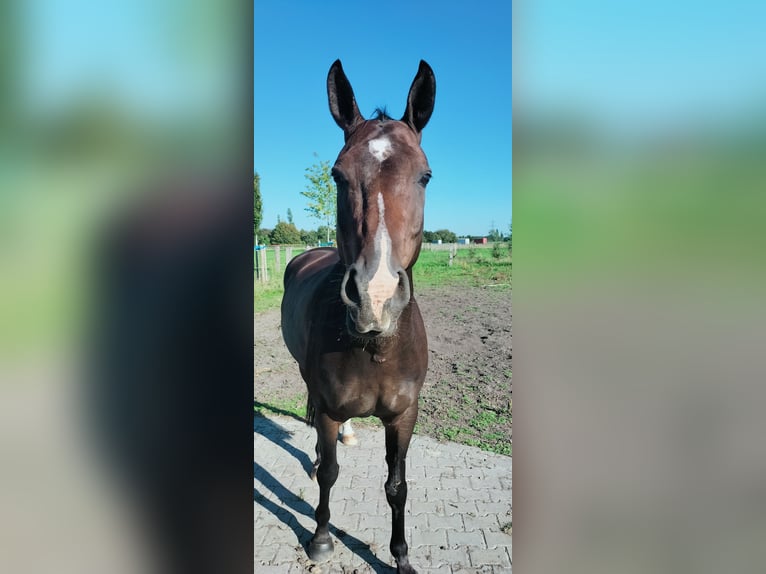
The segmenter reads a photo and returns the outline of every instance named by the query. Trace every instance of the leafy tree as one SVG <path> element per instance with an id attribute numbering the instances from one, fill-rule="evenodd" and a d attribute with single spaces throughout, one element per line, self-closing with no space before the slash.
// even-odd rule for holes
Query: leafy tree
<path id="1" fill-rule="evenodd" d="M 318 238 L 322 238 L 327 237 L 327 243 L 331 240 L 335 240 L 336 231 L 335 228 L 331 228 L 324 226 L 320 226 L 317 231 Z"/>
<path id="2" fill-rule="evenodd" d="M 457 235 L 453 232 L 447 229 L 441 229 L 434 232 L 434 239 L 441 239 L 443 243 L 457 243 Z"/>
<path id="3" fill-rule="evenodd" d="M 270 237 L 273 230 L 266 228 L 259 228 L 257 231 L 257 235 L 259 239 L 259 243 L 266 245 L 270 245 Z"/>
<path id="4" fill-rule="evenodd" d="M 289 224 L 293 224 L 294 223 L 293 219 L 293 215 L 291 210 L 289 207 L 287 210 L 287 221 Z"/>
<path id="5" fill-rule="evenodd" d="M 436 238 L 434 232 L 430 231 L 424 230 L 423 235 L 423 242 L 427 243 L 431 243 L 436 240 Z"/>
<path id="6" fill-rule="evenodd" d="M 332 175 L 329 161 L 321 160 L 317 163 L 307 168 L 305 176 L 308 181 L 306 188 L 301 194 L 309 200 L 308 205 L 305 209 L 314 217 L 324 224 L 326 231 L 326 241 L 330 242 L 330 227 L 334 227 L 336 222 L 337 202 L 337 190 Z"/>
<path id="7" fill-rule="evenodd" d="M 262 221 L 262 199 L 260 191 L 260 177 L 257 172 L 254 172 L 254 192 L 253 215 L 253 226 L 254 234 L 257 235 Z"/>
<path id="8" fill-rule="evenodd" d="M 493 242 L 497 242 L 503 240 L 502 234 L 496 226 L 494 221 L 492 221 L 490 227 L 487 237 L 488 241 Z"/>
<path id="9" fill-rule="evenodd" d="M 301 243 L 308 245 L 318 245 L 318 239 L 319 235 L 317 231 L 313 230 L 301 230 L 300 233 L 301 239 Z"/>
<path id="10" fill-rule="evenodd" d="M 297 244 L 301 242 L 301 238 L 300 233 L 294 224 L 280 221 L 272 231 L 270 236 L 271 244 Z"/>

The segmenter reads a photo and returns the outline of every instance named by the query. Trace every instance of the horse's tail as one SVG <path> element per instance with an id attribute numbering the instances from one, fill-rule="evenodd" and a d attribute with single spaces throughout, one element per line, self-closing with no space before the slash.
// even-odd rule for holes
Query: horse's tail
<path id="1" fill-rule="evenodd" d="M 313 427 L 315 422 L 315 416 L 316 412 L 313 404 L 310 397 L 307 399 L 306 414 L 306 424 Z"/>

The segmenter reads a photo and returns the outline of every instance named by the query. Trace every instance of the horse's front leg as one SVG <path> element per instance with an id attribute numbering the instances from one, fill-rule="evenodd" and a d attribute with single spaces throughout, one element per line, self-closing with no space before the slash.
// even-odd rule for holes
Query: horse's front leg
<path id="1" fill-rule="evenodd" d="M 397 563 L 397 573 L 402 574 L 416 574 L 415 569 L 409 564 L 408 553 L 408 546 L 405 539 L 405 506 L 407 495 L 407 488 L 405 472 L 405 460 L 417 416 L 417 402 L 401 415 L 385 424 L 386 454 L 389 475 L 385 485 L 386 496 L 392 511 L 392 532 L 390 544 L 390 549 Z"/>
<path id="2" fill-rule="evenodd" d="M 312 468 L 310 475 L 311 480 L 315 482 L 317 481 L 317 475 L 318 471 L 321 461 L 321 455 L 319 442 L 318 440 L 315 449 L 316 457 L 314 462 Z"/>
<path id="3" fill-rule="evenodd" d="M 309 544 L 308 555 L 311 560 L 318 562 L 328 559 L 333 553 L 333 543 L 328 528 L 330 516 L 329 504 L 330 490 L 336 481 L 339 470 L 336 455 L 336 444 L 340 423 L 334 421 L 324 413 L 317 413 L 315 423 L 318 438 L 317 447 L 319 458 L 319 466 L 317 470 L 317 478 L 320 488 L 320 496 L 315 515 L 317 526 L 315 533 Z"/>

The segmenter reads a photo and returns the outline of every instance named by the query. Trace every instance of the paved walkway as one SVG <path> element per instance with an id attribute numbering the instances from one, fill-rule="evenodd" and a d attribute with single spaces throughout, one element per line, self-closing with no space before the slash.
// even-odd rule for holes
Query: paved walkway
<path id="1" fill-rule="evenodd" d="M 331 532 L 334 538 L 335 553 L 329 561 L 315 565 L 308 560 L 305 548 L 315 529 L 314 511 L 320 489 L 308 476 L 314 455 L 315 431 L 301 421 L 284 416 L 266 417 L 255 416 L 254 463 L 255 573 L 363 574 L 396 572 L 388 546 L 391 531 L 390 512 L 383 489 L 386 476 L 383 428 L 355 428 L 359 446 L 338 445 L 339 477 L 331 493 Z M 453 443 L 441 443 L 428 437 L 414 436 L 408 453 L 407 466 L 408 493 L 406 527 L 410 561 L 420 574 L 438 573 L 511 573 L 512 538 L 510 534 L 511 512 L 512 458 Z"/>

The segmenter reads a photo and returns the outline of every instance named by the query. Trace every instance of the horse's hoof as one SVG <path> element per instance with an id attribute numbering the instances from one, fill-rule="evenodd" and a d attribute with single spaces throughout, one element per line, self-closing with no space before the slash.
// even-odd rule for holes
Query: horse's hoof
<path id="1" fill-rule="evenodd" d="M 344 445 L 348 446 L 357 445 L 358 441 L 354 433 L 349 435 L 342 435 L 341 440 Z"/>
<path id="2" fill-rule="evenodd" d="M 410 565 L 409 564 L 405 565 L 397 566 L 397 574 L 417 574 L 417 571 Z"/>
<path id="3" fill-rule="evenodd" d="M 334 548 L 332 540 L 325 542 L 316 542 L 312 539 L 309 544 L 308 549 L 308 557 L 315 562 L 322 562 L 328 560 L 333 554 Z"/>

